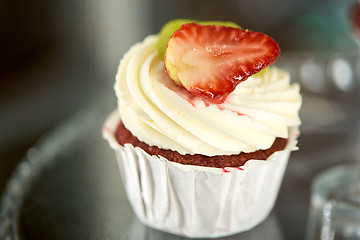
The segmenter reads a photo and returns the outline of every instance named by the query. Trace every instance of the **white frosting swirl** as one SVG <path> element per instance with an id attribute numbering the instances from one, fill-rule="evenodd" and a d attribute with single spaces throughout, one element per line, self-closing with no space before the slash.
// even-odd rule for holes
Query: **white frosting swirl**
<path id="1" fill-rule="evenodd" d="M 118 99 L 118 109 L 125 127 L 140 140 L 152 146 L 157 146 L 161 148 L 175 150 L 182 154 L 203 154 L 208 156 L 238 154 L 242 152 L 250 152 L 271 147 L 276 137 L 288 138 L 288 127 L 301 125 L 298 114 L 301 104 L 301 98 L 298 84 L 290 84 L 290 78 L 288 73 L 275 67 L 269 67 L 264 72 L 253 76 L 238 85 L 235 90 L 227 97 L 226 101 L 220 104 L 207 104 L 199 98 L 191 98 L 183 88 L 176 86 L 174 82 L 166 76 L 163 63 L 158 56 L 155 47 L 157 36 L 149 36 L 144 41 L 133 46 L 125 55 L 120 63 L 114 88 Z"/>

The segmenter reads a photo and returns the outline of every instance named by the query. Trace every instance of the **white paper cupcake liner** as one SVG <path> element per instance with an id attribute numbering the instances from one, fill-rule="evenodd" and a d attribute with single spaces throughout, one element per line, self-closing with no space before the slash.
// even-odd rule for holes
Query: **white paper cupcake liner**
<path id="1" fill-rule="evenodd" d="M 285 150 L 274 153 L 266 160 L 250 160 L 239 168 L 228 168 L 224 169 L 180 164 L 170 161 L 160 156 L 151 156 L 141 149 L 130 144 L 119 145 L 114 134 L 121 118 L 116 111 L 109 116 L 104 125 L 103 136 L 115 151 L 120 172 L 130 202 L 136 215 L 144 224 L 157 229 L 188 237 L 216 237 L 225 236 L 249 230 L 264 220 L 269 214 L 275 203 L 290 153 L 296 147 L 296 140 L 290 140 Z"/>

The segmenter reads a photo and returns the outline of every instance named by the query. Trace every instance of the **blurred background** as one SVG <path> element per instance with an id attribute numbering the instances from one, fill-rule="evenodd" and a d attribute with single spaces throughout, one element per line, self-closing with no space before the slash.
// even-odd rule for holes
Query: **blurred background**
<path id="1" fill-rule="evenodd" d="M 16 1 L 2 0 L 0 4 L 0 194 L 17 163 L 25 156 L 27 150 L 37 142 L 40 137 L 71 116 L 86 107 L 104 99 L 108 102 L 109 109 L 114 108 L 116 103 L 112 87 L 119 60 L 128 48 L 148 35 L 157 33 L 163 24 L 174 18 L 190 18 L 202 20 L 220 20 L 233 21 L 245 28 L 264 32 L 278 41 L 282 51 L 278 64 L 288 69 L 297 81 L 303 85 L 302 91 L 346 102 L 344 106 L 358 110 L 359 98 L 359 72 L 358 49 L 355 37 L 356 33 L 349 19 L 356 1 L 350 0 L 281 0 L 277 1 L 265 0 L 225 0 L 109 0 L 97 1 L 93 0 L 81 1 L 64 0 L 60 1 L 50 0 Z M 317 120 L 323 124 L 340 119 L 342 114 L 332 113 L 330 119 L 326 116 Z M 305 115 L 303 131 L 312 130 L 318 125 L 306 124 L 308 120 Z M 306 98 L 304 104 L 312 105 L 313 98 Z M 326 115 L 332 110 L 323 109 Z M 311 108 L 306 109 L 311 112 Z"/>

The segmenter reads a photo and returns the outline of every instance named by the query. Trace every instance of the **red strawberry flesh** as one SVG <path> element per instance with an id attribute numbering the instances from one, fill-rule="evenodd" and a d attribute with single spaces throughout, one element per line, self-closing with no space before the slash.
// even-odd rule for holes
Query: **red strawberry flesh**
<path id="1" fill-rule="evenodd" d="M 177 84 L 181 85 L 194 95 L 215 100 L 225 99 L 228 94 L 232 92 L 239 83 L 268 66 L 274 63 L 280 53 L 280 49 L 276 41 L 263 33 L 237 28 L 223 26 L 207 25 L 202 25 L 195 23 L 189 23 L 181 26 L 171 37 L 167 45 L 165 56 L 165 65 L 168 76 L 174 80 Z"/>

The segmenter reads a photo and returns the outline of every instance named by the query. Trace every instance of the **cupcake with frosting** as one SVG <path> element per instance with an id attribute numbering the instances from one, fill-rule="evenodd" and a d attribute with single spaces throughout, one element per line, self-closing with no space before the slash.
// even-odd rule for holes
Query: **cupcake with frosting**
<path id="1" fill-rule="evenodd" d="M 149 36 L 142 42 L 135 44 L 124 56 L 120 63 L 114 87 L 119 107 L 108 117 L 103 128 L 103 135 L 115 151 L 119 168 L 128 197 L 135 213 L 143 223 L 157 229 L 188 237 L 216 237 L 229 235 L 251 229 L 265 219 L 274 205 L 290 153 L 296 149 L 301 101 L 299 84 L 291 84 L 289 73 L 273 65 L 280 53 L 280 49 L 275 40 L 265 34 L 240 28 L 235 23 L 213 22 L 197 22 L 181 19 L 167 23 L 159 34 Z"/>

